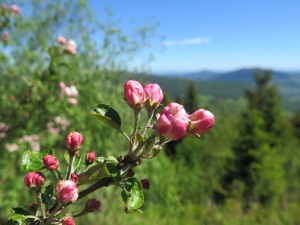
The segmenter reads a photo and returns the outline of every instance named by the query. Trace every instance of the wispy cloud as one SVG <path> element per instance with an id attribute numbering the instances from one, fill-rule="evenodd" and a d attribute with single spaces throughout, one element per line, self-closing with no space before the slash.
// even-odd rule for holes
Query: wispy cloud
<path id="1" fill-rule="evenodd" d="M 201 44 L 208 43 L 212 40 L 210 38 L 206 37 L 202 37 L 200 38 L 192 38 L 180 40 L 168 40 L 164 42 L 164 46 L 168 47 L 169 46 L 186 45 L 196 45 Z"/>

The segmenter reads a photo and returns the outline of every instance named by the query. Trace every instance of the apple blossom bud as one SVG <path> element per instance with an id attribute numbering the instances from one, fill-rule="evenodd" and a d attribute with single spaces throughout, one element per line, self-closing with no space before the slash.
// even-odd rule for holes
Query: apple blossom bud
<path id="1" fill-rule="evenodd" d="M 38 209 L 38 203 L 37 202 L 34 202 L 30 203 L 28 207 L 31 211 L 36 212 Z"/>
<path id="2" fill-rule="evenodd" d="M 190 123 L 189 128 L 189 132 L 190 132 L 197 135 L 201 135 L 205 132 L 210 129 L 214 126 L 214 115 L 209 111 L 203 109 L 199 109 L 189 116 Z"/>
<path id="3" fill-rule="evenodd" d="M 58 43 L 62 45 L 64 45 L 68 42 L 67 41 L 63 36 L 58 36 L 57 39 Z"/>
<path id="4" fill-rule="evenodd" d="M 78 103 L 76 98 L 69 98 L 68 101 L 71 105 L 76 105 Z"/>
<path id="5" fill-rule="evenodd" d="M 3 33 L 3 41 L 8 42 L 10 38 L 9 35 L 10 34 L 6 31 L 4 32 Z"/>
<path id="6" fill-rule="evenodd" d="M 20 8 L 19 10 L 18 6 L 14 5 L 11 5 L 10 8 L 11 12 L 16 15 L 17 14 L 21 13 L 20 12 Z"/>
<path id="7" fill-rule="evenodd" d="M 7 5 L 4 3 L 2 3 L 1 7 L 3 10 L 7 10 Z"/>
<path id="8" fill-rule="evenodd" d="M 56 185 L 55 192 L 56 190 L 57 197 L 60 202 L 64 204 L 68 203 L 69 202 L 75 202 L 77 199 L 79 195 L 79 189 L 77 189 L 77 187 L 76 183 L 72 180 L 60 180 Z"/>
<path id="9" fill-rule="evenodd" d="M 77 46 L 75 41 L 71 39 L 69 40 L 68 40 L 66 44 L 65 51 L 70 54 L 76 54 L 77 52 Z"/>
<path id="10" fill-rule="evenodd" d="M 142 181 L 141 179 L 142 188 L 146 190 L 149 190 L 150 188 L 150 183 L 148 179 L 143 179 Z"/>
<path id="11" fill-rule="evenodd" d="M 182 138 L 186 133 L 189 122 L 188 121 L 188 115 L 185 110 L 183 106 L 177 103 L 169 103 L 162 111 L 156 123 L 157 131 L 160 135 L 172 140 L 178 140 Z"/>
<path id="12" fill-rule="evenodd" d="M 135 109 L 139 109 L 143 107 L 145 99 L 145 92 L 141 84 L 137 81 L 133 80 L 130 80 L 125 83 L 124 84 L 124 98 L 131 107 Z"/>
<path id="13" fill-rule="evenodd" d="M 46 168 L 50 170 L 56 170 L 58 167 L 59 166 L 59 162 L 58 162 L 57 158 L 52 155 L 47 155 L 43 157 L 43 162 Z"/>
<path id="14" fill-rule="evenodd" d="M 60 83 L 59 81 L 59 86 L 62 91 L 64 91 L 66 87 L 65 83 L 61 81 Z"/>
<path id="15" fill-rule="evenodd" d="M 77 174 L 73 173 L 72 172 L 70 180 L 73 180 L 71 181 L 77 182 L 79 178 L 78 178 Z"/>
<path id="16" fill-rule="evenodd" d="M 101 204 L 100 201 L 94 198 L 90 199 L 86 202 L 85 209 L 86 212 L 94 212 L 100 209 Z"/>
<path id="17" fill-rule="evenodd" d="M 40 172 L 30 172 L 25 176 L 24 181 L 27 187 L 28 186 L 30 188 L 40 189 L 44 184 L 45 182 L 45 176 Z"/>
<path id="18" fill-rule="evenodd" d="M 65 217 L 64 219 L 62 219 L 61 223 L 62 221 L 62 225 L 75 225 L 75 221 L 74 220 L 71 216 L 69 216 Z"/>
<path id="19" fill-rule="evenodd" d="M 74 131 L 70 133 L 69 133 L 66 138 L 66 144 L 69 150 L 74 151 L 78 150 L 78 148 L 79 150 L 83 141 L 83 136 L 79 133 L 75 131 Z"/>
<path id="20" fill-rule="evenodd" d="M 86 165 L 88 165 L 94 162 L 95 162 L 96 158 L 96 153 L 94 152 L 89 152 L 88 154 L 87 152 L 86 158 L 86 162 L 85 160 Z"/>
<path id="21" fill-rule="evenodd" d="M 144 89 L 146 97 L 145 107 L 149 110 L 157 108 L 163 99 L 163 94 L 162 90 L 159 85 L 154 83 L 155 84 L 148 84 L 144 86 Z"/>

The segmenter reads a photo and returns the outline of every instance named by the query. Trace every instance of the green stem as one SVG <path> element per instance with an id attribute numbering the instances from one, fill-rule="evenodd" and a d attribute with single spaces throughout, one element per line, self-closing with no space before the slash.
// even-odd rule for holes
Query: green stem
<path id="1" fill-rule="evenodd" d="M 134 110 L 134 114 L 135 120 L 133 132 L 132 134 L 130 147 L 129 154 L 130 154 L 134 151 L 136 138 L 137 130 L 140 117 L 140 109 L 136 109 L 138 110 Z"/>
<path id="2" fill-rule="evenodd" d="M 60 211 L 60 209 L 62 205 L 59 203 L 58 203 L 55 208 L 48 217 L 47 220 L 48 221 L 52 220 L 51 219 L 55 214 L 59 209 Z"/>
<path id="3" fill-rule="evenodd" d="M 146 134 L 147 128 L 151 125 L 151 121 L 153 117 L 154 113 L 154 112 L 153 108 L 152 110 L 148 110 L 148 118 L 145 126 L 143 130 L 142 135 L 143 136 Z"/>
<path id="4" fill-rule="evenodd" d="M 36 197 L 38 205 L 42 218 L 43 221 L 45 218 L 45 213 L 43 209 L 42 203 L 42 199 L 40 190 L 36 190 L 35 193 L 36 191 Z"/>
<path id="5" fill-rule="evenodd" d="M 63 180 L 63 176 L 61 174 L 59 166 L 56 171 L 58 175 L 59 180 Z"/>
<path id="6" fill-rule="evenodd" d="M 53 170 L 50 170 L 50 171 L 54 178 L 56 182 L 59 180 L 55 174 Z"/>
<path id="7" fill-rule="evenodd" d="M 70 159 L 70 161 L 68 167 L 66 176 L 66 180 L 70 179 L 71 174 L 73 170 L 73 166 L 75 158 L 75 154 L 73 153 L 69 153 Z"/>

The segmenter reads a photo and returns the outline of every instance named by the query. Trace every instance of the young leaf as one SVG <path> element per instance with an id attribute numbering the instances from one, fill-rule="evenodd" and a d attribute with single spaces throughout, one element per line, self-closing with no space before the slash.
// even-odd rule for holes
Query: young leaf
<path id="1" fill-rule="evenodd" d="M 44 166 L 43 161 L 43 155 L 42 153 L 38 151 L 29 150 L 25 152 L 24 151 L 22 158 L 22 167 L 25 172 L 35 171 L 39 171 Z"/>
<path id="2" fill-rule="evenodd" d="M 99 103 L 95 109 L 93 109 L 91 113 L 98 119 L 103 122 L 109 125 L 120 132 L 123 133 L 121 129 L 121 119 L 117 111 L 115 110 L 111 107 L 105 104 Z"/>
<path id="3" fill-rule="evenodd" d="M 24 215 L 20 214 L 16 214 L 10 217 L 9 218 L 7 222 L 8 225 L 22 225 L 23 221 L 24 221 L 28 218 Z"/>
<path id="4" fill-rule="evenodd" d="M 121 194 L 123 199 L 125 203 L 125 212 L 128 214 L 139 209 L 142 205 L 144 201 L 144 196 L 143 194 L 141 182 L 136 178 L 130 178 L 125 182 L 124 187 L 124 188 Z"/>
<path id="5" fill-rule="evenodd" d="M 87 167 L 83 173 L 79 175 L 78 180 L 78 186 L 89 183 L 94 183 L 98 181 L 103 178 L 111 176 L 105 164 L 101 163 L 94 163 L 96 164 L 91 164 L 91 165 Z"/>

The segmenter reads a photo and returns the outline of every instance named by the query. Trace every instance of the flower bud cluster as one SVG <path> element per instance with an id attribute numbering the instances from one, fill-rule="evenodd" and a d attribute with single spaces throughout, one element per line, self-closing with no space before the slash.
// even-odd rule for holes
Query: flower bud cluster
<path id="1" fill-rule="evenodd" d="M 72 85 L 70 86 L 66 86 L 64 82 L 60 82 L 59 85 L 62 95 L 66 95 L 64 96 L 68 97 L 68 101 L 71 105 L 75 105 L 77 104 L 78 90 L 76 87 L 77 86 Z"/>
<path id="2" fill-rule="evenodd" d="M 134 109 L 140 109 L 145 106 L 148 110 L 153 110 L 158 107 L 163 99 L 163 93 L 159 85 L 157 84 L 147 84 L 144 88 L 138 81 L 132 80 L 130 80 L 124 84 L 124 99 L 127 101 L 128 105 Z"/>
<path id="3" fill-rule="evenodd" d="M 10 35 L 8 31 L 8 29 L 10 29 L 10 17 L 11 19 L 13 15 L 14 16 L 20 14 L 20 10 L 18 6 L 16 5 L 12 5 L 9 7 L 4 3 L 2 3 L 1 6 L 0 17 L 3 16 L 4 18 L 3 20 L 7 22 L 3 23 L 0 22 L 0 30 L 3 31 L 2 34 L 2 39 L 4 43 L 8 43 L 10 39 Z M 1 21 L 2 21 L 1 17 L 0 20 Z M 7 23 L 8 21 L 9 23 Z"/>
<path id="4" fill-rule="evenodd" d="M 178 140 L 182 138 L 186 135 L 192 134 L 200 136 L 214 126 L 214 115 L 210 112 L 204 109 L 200 109 L 189 115 L 184 108 L 184 106 L 179 104 L 175 102 L 172 102 L 165 106 L 160 114 L 158 115 L 157 120 L 155 127 L 157 133 L 161 136 L 171 140 Z M 138 81 L 134 80 L 130 80 L 124 84 L 124 98 L 127 102 L 129 106 L 135 110 L 139 110 L 144 107 L 151 112 L 158 107 L 163 99 L 163 94 L 162 90 L 158 84 L 148 84 L 143 87 Z"/>
<path id="5" fill-rule="evenodd" d="M 63 48 L 66 53 L 71 54 L 73 55 L 77 53 L 77 45 L 75 41 L 71 39 L 66 39 L 66 38 L 62 36 L 58 36 L 57 39 L 58 42 Z"/>

